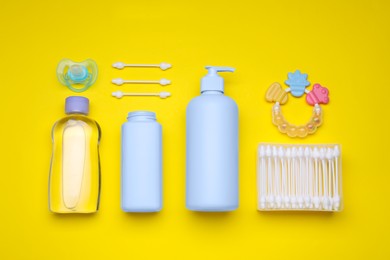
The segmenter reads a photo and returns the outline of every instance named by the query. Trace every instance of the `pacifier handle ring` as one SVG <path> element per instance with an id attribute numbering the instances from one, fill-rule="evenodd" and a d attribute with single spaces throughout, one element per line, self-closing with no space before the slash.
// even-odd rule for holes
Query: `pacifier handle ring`
<path id="1" fill-rule="evenodd" d="M 75 93 L 80 93 L 85 91 L 89 89 L 92 86 L 90 85 L 84 85 L 84 87 L 82 88 L 76 88 L 71 85 L 73 84 L 67 84 L 66 86 L 72 91 L 77 92 Z"/>
<path id="2" fill-rule="evenodd" d="M 75 88 L 69 81 L 65 81 L 65 84 L 68 88 L 69 89 L 74 92 L 79 93 L 83 92 L 89 89 L 92 85 L 93 84 L 85 84 L 84 87 L 80 88 Z M 82 86 L 82 84 L 77 84 L 77 86 Z M 87 78 L 89 78 L 92 76 L 90 75 L 89 74 Z M 67 77 L 69 76 L 64 76 Z"/>

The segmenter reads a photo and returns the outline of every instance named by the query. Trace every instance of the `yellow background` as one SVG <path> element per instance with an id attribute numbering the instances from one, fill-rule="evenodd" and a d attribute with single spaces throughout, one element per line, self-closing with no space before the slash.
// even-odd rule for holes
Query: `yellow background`
<path id="1" fill-rule="evenodd" d="M 1 141 L 0 184 L 0 259 L 136 259 L 155 258 L 178 259 L 309 259 L 390 259 L 389 238 L 389 115 L 390 5 L 388 1 L 157 1 L 112 1 L 2 1 L 0 8 Z M 228 65 L 237 68 L 234 74 L 225 73 L 226 93 L 237 101 L 240 113 L 240 208 L 232 213 L 196 213 L 185 210 L 185 109 L 190 99 L 198 95 L 200 78 L 205 74 L 204 65 Z M 73 93 L 57 81 L 55 72 L 57 64 L 63 57 L 81 61 L 91 57 L 99 64 L 100 73 L 97 82 L 85 94 L 91 101 L 91 116 L 101 124 L 103 133 L 101 146 L 102 186 L 100 211 L 93 215 L 56 215 L 49 212 L 47 205 L 47 189 L 51 147 L 50 133 L 53 123 L 63 116 L 64 99 Z M 259 142 L 298 143 L 338 143 L 342 145 L 344 208 L 342 213 L 261 213 L 256 210 L 256 149 Z M 127 112 L 142 109 L 155 111 L 163 127 L 164 153 L 164 206 L 162 212 L 154 214 L 126 214 L 120 210 L 120 126 L 126 119 Z M 309 81 L 329 87 L 331 103 L 324 107 L 325 123 L 314 135 L 302 140 L 292 139 L 279 133 L 271 122 L 271 104 L 264 100 L 265 89 L 274 81 L 283 82 L 289 72 L 298 69 L 309 74 Z M 109 95 L 116 89 L 140 91 L 171 91 L 173 96 L 165 101 L 155 98 L 124 98 L 118 101 Z M 302 99 L 291 99 L 284 111 L 291 122 L 303 123 L 311 116 L 311 110 Z M 114 76 L 129 79 L 172 79 L 172 85 L 165 87 L 146 85 L 117 87 L 109 83 Z M 164 72 L 157 69 L 128 69 L 121 71 L 110 68 L 114 61 L 142 63 L 171 62 L 174 68 Z"/>

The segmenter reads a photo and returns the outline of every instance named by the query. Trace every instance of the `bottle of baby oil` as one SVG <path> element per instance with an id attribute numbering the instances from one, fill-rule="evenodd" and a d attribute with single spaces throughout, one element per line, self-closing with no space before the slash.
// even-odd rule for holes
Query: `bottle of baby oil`
<path id="1" fill-rule="evenodd" d="M 100 180 L 99 143 L 101 135 L 101 131 L 97 122 L 88 117 L 89 107 L 89 99 L 79 96 L 71 96 L 66 99 L 65 110 L 66 116 L 55 123 L 52 129 L 52 142 L 53 148 L 51 162 L 49 184 L 49 210 L 56 213 L 92 213 L 97 211 L 99 206 Z"/>

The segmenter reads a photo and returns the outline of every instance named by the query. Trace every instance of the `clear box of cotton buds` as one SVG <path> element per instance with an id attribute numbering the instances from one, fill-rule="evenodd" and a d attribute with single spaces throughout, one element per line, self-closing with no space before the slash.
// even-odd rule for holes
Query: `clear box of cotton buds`
<path id="1" fill-rule="evenodd" d="M 257 179 L 258 201 L 258 210 L 263 211 L 291 210 L 304 211 L 325 211 L 336 212 L 342 210 L 342 177 L 341 150 L 339 145 L 335 144 L 319 144 L 307 145 L 262 143 L 258 145 L 257 164 Z"/>

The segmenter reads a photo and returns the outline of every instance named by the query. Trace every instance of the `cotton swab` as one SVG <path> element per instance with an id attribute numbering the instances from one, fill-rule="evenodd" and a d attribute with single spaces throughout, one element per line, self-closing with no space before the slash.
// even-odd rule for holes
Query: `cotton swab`
<path id="1" fill-rule="evenodd" d="M 314 160 L 314 195 L 313 199 L 314 207 L 317 209 L 319 209 L 320 205 L 319 192 L 319 182 L 320 184 L 319 177 L 319 166 L 318 164 L 319 152 L 317 147 L 316 146 L 313 150 L 313 152 L 312 156 Z"/>
<path id="2" fill-rule="evenodd" d="M 310 208 L 311 206 L 311 198 L 312 194 L 310 189 L 308 189 L 312 187 L 312 182 L 310 164 L 310 156 L 311 152 L 309 147 L 305 147 L 304 153 L 305 159 L 305 199 L 305 204 L 306 208 Z"/>
<path id="3" fill-rule="evenodd" d="M 291 202 L 292 191 L 291 180 L 291 168 L 292 164 L 291 163 L 291 149 L 288 147 L 285 154 L 287 161 L 286 179 L 287 185 L 287 197 L 285 197 L 285 204 L 286 208 L 290 208 L 291 206 L 290 202 Z"/>
<path id="4" fill-rule="evenodd" d="M 320 150 L 320 154 L 322 169 L 322 178 L 323 182 L 322 189 L 322 202 L 323 208 L 328 209 L 329 209 L 330 202 L 329 204 L 328 184 L 328 174 L 326 160 L 325 162 L 326 156 L 326 150 L 323 146 Z"/>
<path id="5" fill-rule="evenodd" d="M 272 155 L 274 158 L 274 166 L 275 180 L 274 184 L 275 186 L 274 190 L 276 195 L 275 199 L 276 205 L 277 208 L 281 208 L 282 202 L 281 192 L 280 183 L 280 164 L 278 160 L 278 153 L 277 148 L 278 147 L 274 146 L 272 148 Z"/>
<path id="6" fill-rule="evenodd" d="M 172 95 L 168 92 L 150 93 L 128 93 L 120 91 L 116 91 L 112 93 L 112 96 L 117 98 L 119 99 L 123 97 L 124 96 L 157 96 L 163 99 L 164 99 L 171 96 Z"/>
<path id="7" fill-rule="evenodd" d="M 268 190 L 269 188 L 267 195 L 267 202 L 270 208 L 274 208 L 274 194 L 273 187 L 272 168 L 272 162 L 271 158 L 272 154 L 272 150 L 270 145 L 267 145 L 266 149 L 267 163 L 268 181 Z"/>
<path id="8" fill-rule="evenodd" d="M 162 78 L 161 80 L 125 80 L 121 78 L 117 78 L 112 80 L 112 83 L 121 86 L 119 85 L 128 84 L 159 84 L 163 86 L 165 86 L 171 84 L 171 81 L 167 79 Z"/>
<path id="9" fill-rule="evenodd" d="M 291 181 L 290 179 L 291 185 L 291 206 L 293 209 L 297 208 L 297 200 L 296 196 L 297 188 L 297 179 L 296 160 L 297 152 L 296 147 L 292 147 L 291 152 L 291 159 L 292 163 L 291 168 L 292 169 L 291 174 Z"/>
<path id="10" fill-rule="evenodd" d="M 259 204 L 260 209 L 265 209 L 266 207 L 266 180 L 265 161 L 265 148 L 262 144 L 259 148 L 259 165 L 260 169 L 259 170 L 260 174 L 260 178 L 259 179 L 260 183 L 258 186 L 260 189 L 260 206 Z"/>
<path id="11" fill-rule="evenodd" d="M 326 158 L 328 161 L 328 184 L 329 182 L 328 188 L 329 204 L 330 202 L 329 208 L 331 209 L 333 208 L 333 204 L 334 186 L 334 180 L 335 182 L 334 174 L 333 169 L 334 171 L 333 162 L 333 154 L 332 149 L 328 147 L 326 153 Z"/>
<path id="12" fill-rule="evenodd" d="M 298 171 L 298 184 L 297 182 L 298 192 L 297 197 L 298 203 L 298 207 L 302 209 L 304 205 L 304 183 L 305 185 L 304 176 L 303 157 L 303 152 L 304 154 L 303 148 L 301 145 L 298 149 L 298 156 L 299 160 Z"/>
<path id="13" fill-rule="evenodd" d="M 278 151 L 278 155 L 281 161 L 281 175 L 282 197 L 283 207 L 288 207 L 289 201 L 289 197 L 287 189 L 287 178 L 285 157 L 285 153 L 283 147 L 279 147 Z"/>
<path id="14" fill-rule="evenodd" d="M 157 67 L 161 69 L 162 70 L 166 70 L 172 67 L 172 65 L 168 63 L 162 62 L 164 63 L 156 64 L 126 64 L 122 62 L 117 62 L 112 65 L 113 67 L 118 69 L 122 69 L 126 67 Z"/>
<path id="15" fill-rule="evenodd" d="M 335 164 L 335 178 L 334 185 L 335 189 L 334 198 L 333 197 L 334 204 L 333 205 L 335 210 L 339 210 L 340 206 L 340 202 L 339 185 L 339 165 L 338 159 L 340 155 L 340 151 L 338 146 L 336 145 L 334 148 L 333 153 Z"/>

